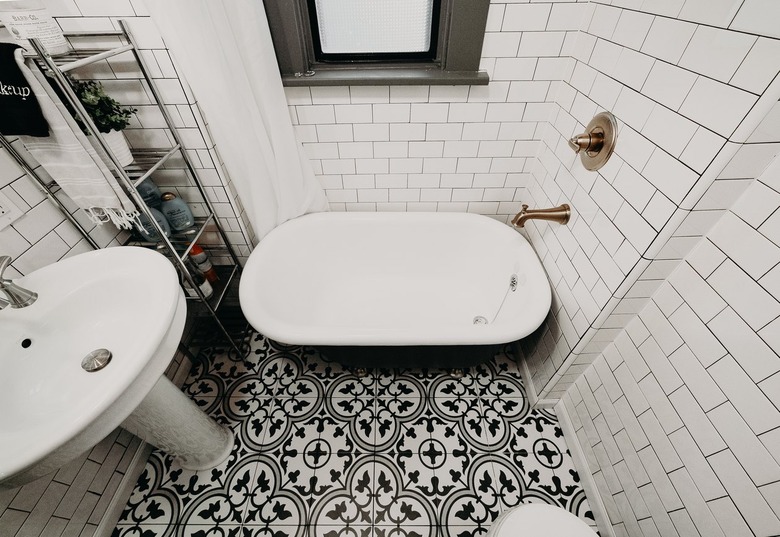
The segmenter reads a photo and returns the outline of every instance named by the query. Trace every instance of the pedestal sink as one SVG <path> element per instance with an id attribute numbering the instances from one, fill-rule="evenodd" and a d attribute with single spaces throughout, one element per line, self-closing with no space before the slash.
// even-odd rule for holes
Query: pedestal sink
<path id="1" fill-rule="evenodd" d="M 38 293 L 38 299 L 30 307 L 0 309 L 0 488 L 17 487 L 53 471 L 90 449 L 120 424 L 152 444 L 176 456 L 184 468 L 203 469 L 215 466 L 227 457 L 234 443 L 231 432 L 207 416 L 163 375 L 181 339 L 187 308 L 174 267 L 164 256 L 152 250 L 134 247 L 117 247 L 77 255 L 48 266 L 14 281 L 22 287 Z M 90 372 L 81 367 L 88 353 L 107 348 L 112 358 L 102 369 Z"/>

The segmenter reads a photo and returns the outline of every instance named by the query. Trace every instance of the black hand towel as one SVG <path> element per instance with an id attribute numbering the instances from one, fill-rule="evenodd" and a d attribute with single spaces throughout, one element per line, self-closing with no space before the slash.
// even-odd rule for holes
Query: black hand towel
<path id="1" fill-rule="evenodd" d="M 4 135 L 26 135 L 38 137 L 45 137 L 49 136 L 48 124 L 43 116 L 38 102 L 15 60 L 14 51 L 20 46 L 12 43 L 0 43 L 0 132 Z"/>

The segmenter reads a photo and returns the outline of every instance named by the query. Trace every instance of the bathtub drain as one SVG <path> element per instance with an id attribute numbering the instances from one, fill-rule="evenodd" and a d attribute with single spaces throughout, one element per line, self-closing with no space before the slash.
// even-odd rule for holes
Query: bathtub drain
<path id="1" fill-rule="evenodd" d="M 484 324 L 488 324 L 488 320 L 484 317 L 482 316 L 475 316 L 473 320 L 473 324 L 478 325 Z"/>

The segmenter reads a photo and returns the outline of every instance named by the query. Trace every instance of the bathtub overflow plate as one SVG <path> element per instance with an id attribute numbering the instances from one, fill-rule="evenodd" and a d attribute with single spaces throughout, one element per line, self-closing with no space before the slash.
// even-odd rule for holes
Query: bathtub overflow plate
<path id="1" fill-rule="evenodd" d="M 81 367 L 88 372 L 95 372 L 100 370 L 106 366 L 111 360 L 112 354 L 108 349 L 101 348 L 91 352 L 84 357 L 81 363 Z"/>
<path id="2" fill-rule="evenodd" d="M 481 316 L 475 316 L 473 320 L 473 324 L 478 325 L 488 324 L 488 321 L 485 317 Z"/>

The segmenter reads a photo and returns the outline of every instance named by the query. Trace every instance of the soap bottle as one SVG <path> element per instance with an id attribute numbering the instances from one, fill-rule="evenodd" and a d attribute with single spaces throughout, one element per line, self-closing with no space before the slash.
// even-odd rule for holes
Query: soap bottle
<path id="1" fill-rule="evenodd" d="M 219 277 L 217 273 L 204 250 L 197 244 L 193 244 L 190 250 L 190 257 L 200 271 L 205 276 L 208 281 L 213 283 L 219 280 Z"/>
<path id="2" fill-rule="evenodd" d="M 185 263 L 190 274 L 193 280 L 200 290 L 205 298 L 211 298 L 213 294 L 213 288 L 210 283 L 198 269 L 192 261 L 188 259 Z"/>
<path id="3" fill-rule="evenodd" d="M 145 213 L 141 212 L 139 218 L 142 226 L 140 229 L 136 224 L 136 227 L 144 239 L 145 239 L 151 242 L 157 242 L 161 240 L 157 230 L 149 220 Z M 170 237 L 171 231 L 169 224 L 164 215 L 156 209 L 150 207 L 149 209 L 166 237 Z"/>
<path id="4" fill-rule="evenodd" d="M 186 202 L 179 198 L 173 192 L 164 192 L 161 197 L 162 202 L 161 207 L 162 212 L 168 220 L 173 230 L 178 231 L 182 231 L 193 226 L 195 222 L 193 214 Z"/>
<path id="5" fill-rule="evenodd" d="M 149 177 L 136 187 L 139 194 L 142 198 L 145 204 L 150 207 L 159 210 L 161 206 L 161 192 L 155 183 Z"/>

